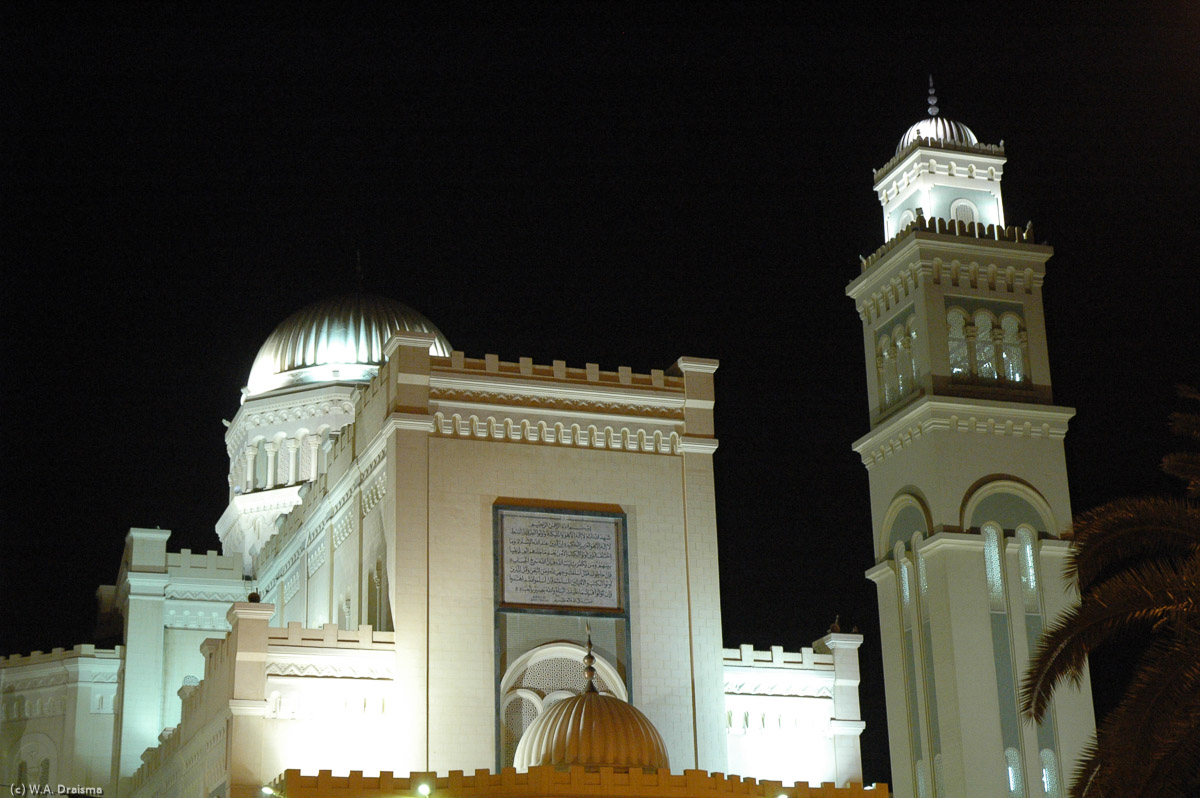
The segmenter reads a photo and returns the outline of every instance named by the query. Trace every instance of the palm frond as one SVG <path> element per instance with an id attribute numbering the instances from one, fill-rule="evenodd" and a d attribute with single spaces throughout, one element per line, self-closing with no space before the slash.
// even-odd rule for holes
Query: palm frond
<path id="1" fill-rule="evenodd" d="M 1175 758 L 1185 749 L 1184 740 L 1196 737 L 1196 721 L 1200 716 L 1200 662 L 1195 653 L 1196 631 L 1179 625 L 1173 634 L 1157 639 L 1144 656 L 1125 695 L 1115 710 L 1106 718 L 1097 734 L 1099 757 L 1108 765 L 1097 780 L 1104 790 L 1121 789 L 1128 795 L 1162 795 L 1166 785 L 1177 782 L 1179 774 L 1200 769 L 1200 759 L 1159 767 L 1164 756 Z"/>
<path id="2" fill-rule="evenodd" d="M 1169 415 L 1169 428 L 1172 434 L 1196 440 L 1200 440 L 1200 415 L 1194 413 L 1174 412 Z"/>
<path id="3" fill-rule="evenodd" d="M 1100 755 L 1096 739 L 1094 735 L 1081 750 L 1075 769 L 1072 775 L 1070 788 L 1068 792 L 1070 798 L 1096 798 L 1100 793 L 1092 791 L 1092 786 L 1100 774 L 1102 761 Z"/>
<path id="4" fill-rule="evenodd" d="M 1183 481 L 1187 484 L 1185 491 L 1187 496 L 1192 499 L 1200 498 L 1200 453 L 1188 452 L 1178 452 L 1165 455 L 1161 463 L 1161 467 L 1166 473 Z"/>
<path id="5" fill-rule="evenodd" d="M 1044 716 L 1054 690 L 1064 679 L 1079 684 L 1088 653 L 1104 643 L 1124 638 L 1137 631 L 1152 629 L 1177 617 L 1185 617 L 1200 627 L 1200 557 L 1194 556 L 1181 563 L 1150 561 L 1118 574 L 1094 587 L 1082 597 L 1081 604 L 1060 617 L 1044 634 L 1035 653 L 1021 689 L 1022 712 L 1037 722 Z"/>
<path id="6" fill-rule="evenodd" d="M 1064 569 L 1064 576 L 1075 581 L 1081 593 L 1085 593 L 1099 580 L 1119 571 L 1124 564 L 1150 559 L 1172 558 L 1200 551 L 1200 507 L 1183 500 L 1170 498 L 1140 498 L 1117 500 L 1082 514 L 1076 518 L 1074 546 Z"/>

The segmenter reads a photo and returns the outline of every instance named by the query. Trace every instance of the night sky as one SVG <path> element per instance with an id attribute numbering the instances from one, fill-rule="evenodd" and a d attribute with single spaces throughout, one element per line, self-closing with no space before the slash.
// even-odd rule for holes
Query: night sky
<path id="1" fill-rule="evenodd" d="M 222 418 L 231 419 L 257 349 L 277 323 L 302 305 L 353 286 L 358 251 L 367 288 L 419 308 L 467 355 L 665 369 L 681 355 L 719 358 L 716 468 L 725 644 L 802 646 L 822 635 L 836 614 L 863 633 L 866 780 L 889 779 L 874 588 L 862 575 L 872 562 L 867 472 L 849 445 L 869 429 L 859 318 L 843 289 L 883 237 L 870 171 L 889 160 L 902 133 L 925 114 L 925 81 L 934 74 L 944 115 L 1007 147 L 1006 217 L 1055 247 L 1044 290 L 1056 403 L 1079 409 L 1066 443 L 1075 511 L 1124 495 L 1178 491 L 1156 466 L 1173 444 L 1166 427 L 1177 381 L 1200 382 L 1197 335 L 1200 155 L 1200 11 L 1195 4 L 1107 11 L 1096 6 L 989 14 L 972 7 L 775 4 L 492 4 L 473 7 L 253 4 L 229 14 L 207 4 L 37 4 L 2 11 L 3 283 L 5 461 L 0 652 L 25 652 L 91 640 L 95 586 L 113 582 L 129 526 L 171 528 L 171 548 L 218 549 L 214 526 L 227 501 Z M 1098 706 L 1111 705 L 1110 680 L 1098 665 Z"/>

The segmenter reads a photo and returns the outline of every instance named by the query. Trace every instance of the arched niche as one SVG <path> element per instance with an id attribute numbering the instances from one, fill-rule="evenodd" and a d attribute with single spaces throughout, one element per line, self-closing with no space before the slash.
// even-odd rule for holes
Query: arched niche
<path id="1" fill-rule="evenodd" d="M 964 530 L 977 529 L 983 524 L 990 521 L 998 524 L 1002 529 L 1012 531 L 1023 525 L 1030 527 L 1042 534 L 1047 534 L 1057 537 L 1059 529 L 1050 506 L 1041 493 L 1026 483 L 1009 478 L 993 478 L 975 486 L 964 498 L 959 523 Z"/>
<path id="2" fill-rule="evenodd" d="M 908 544 L 915 533 L 930 534 L 932 527 L 931 516 L 924 501 L 914 492 L 905 491 L 898 494 L 892 501 L 884 517 L 882 528 L 883 532 L 877 553 L 877 559 L 881 560 L 887 557 L 894 549 L 897 543 Z"/>
<path id="3" fill-rule="evenodd" d="M 507 669 L 500 682 L 500 711 L 501 729 L 500 750 L 503 766 L 511 765 L 517 744 L 526 729 L 544 711 L 566 697 L 580 694 L 586 687 L 583 658 L 587 652 L 583 646 L 568 642 L 555 642 L 536 647 L 516 658 Z M 617 668 L 593 650 L 597 690 L 628 702 L 628 692 Z"/>

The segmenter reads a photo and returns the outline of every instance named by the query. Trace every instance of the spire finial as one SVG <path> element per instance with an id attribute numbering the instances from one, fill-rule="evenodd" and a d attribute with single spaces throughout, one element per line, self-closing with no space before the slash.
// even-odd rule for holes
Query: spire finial
<path id="1" fill-rule="evenodd" d="M 931 117 L 935 117 L 939 114 L 939 109 L 937 105 L 937 100 L 932 75 L 929 75 L 928 104 L 929 104 L 928 113 Z"/>
<path id="2" fill-rule="evenodd" d="M 592 653 L 593 648 L 591 635 L 590 622 L 585 622 L 586 635 L 586 653 L 583 659 L 584 667 L 584 674 L 588 681 L 586 692 L 593 693 L 599 693 L 594 683 L 596 672 L 594 667 L 595 658 Z"/>

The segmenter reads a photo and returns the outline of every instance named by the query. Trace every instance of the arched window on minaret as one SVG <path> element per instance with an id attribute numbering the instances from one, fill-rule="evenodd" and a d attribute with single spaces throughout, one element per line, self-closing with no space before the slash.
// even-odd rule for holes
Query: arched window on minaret
<path id="1" fill-rule="evenodd" d="M 896 352 L 896 398 L 898 399 L 908 394 L 912 387 L 912 360 L 908 337 L 903 325 L 898 324 L 893 330 L 892 335 Z"/>
<path id="2" fill-rule="evenodd" d="M 996 380 L 998 376 L 996 364 L 996 346 L 994 340 L 994 319 L 990 313 L 984 310 L 980 310 L 975 313 L 974 319 L 975 333 L 976 375 L 982 379 Z"/>
<path id="3" fill-rule="evenodd" d="M 882 400 L 881 406 L 885 408 L 893 404 L 898 397 L 897 375 L 895 353 L 891 338 L 886 334 L 880 337 L 877 348 L 877 364 L 880 393 Z"/>
<path id="4" fill-rule="evenodd" d="M 956 222 L 961 222 L 964 224 L 969 224 L 976 223 L 979 217 L 978 209 L 971 201 L 964 199 L 958 199 L 952 202 L 950 212 L 951 218 Z"/>
<path id="5" fill-rule="evenodd" d="M 964 311 L 953 307 L 947 314 L 949 359 L 951 375 L 955 377 L 969 377 L 972 370 L 966 330 L 967 324 L 967 317 Z"/>
<path id="6" fill-rule="evenodd" d="M 1016 678 L 1007 610 L 1008 603 L 1005 581 L 1004 532 L 998 523 L 988 521 L 979 528 L 984 544 L 984 562 L 989 604 L 998 703 L 1000 714 L 1001 737 L 1006 761 L 1009 795 L 1024 797 L 1024 779 L 1021 766 L 1020 747 L 1021 724 L 1017 712 Z"/>
<path id="7" fill-rule="evenodd" d="M 909 225 L 915 222 L 916 218 L 912 210 L 905 210 L 900 216 L 897 223 L 897 235 L 901 232 Z"/>
<path id="8" fill-rule="evenodd" d="M 1002 332 L 1001 357 L 1005 380 L 1014 383 L 1019 383 L 1024 380 L 1025 368 L 1021 339 L 1020 318 L 1014 313 L 1004 313 L 1000 320 Z"/>
<path id="9" fill-rule="evenodd" d="M 910 315 L 906 323 L 906 345 L 908 349 L 910 369 L 911 369 L 911 389 L 915 390 L 919 382 L 919 371 L 918 360 L 916 356 L 918 333 L 916 315 Z"/>

